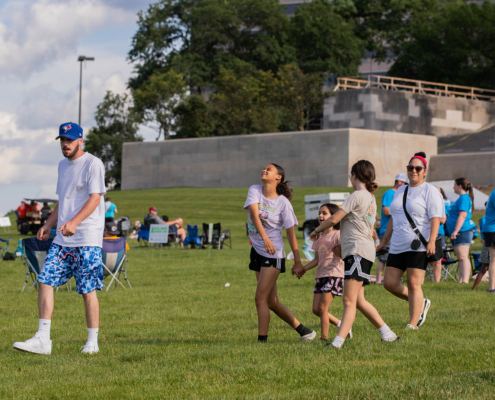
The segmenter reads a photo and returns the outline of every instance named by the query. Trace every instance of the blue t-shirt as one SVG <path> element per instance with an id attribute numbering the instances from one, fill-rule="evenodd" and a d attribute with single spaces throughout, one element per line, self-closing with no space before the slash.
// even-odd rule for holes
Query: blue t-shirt
<path id="1" fill-rule="evenodd" d="M 391 217 L 389 216 L 385 216 L 383 212 L 383 207 L 390 207 L 391 204 L 393 199 L 396 192 L 396 190 L 392 189 L 390 189 L 384 193 L 382 199 L 381 217 L 380 236 L 382 236 L 385 234 L 387 226 L 389 222 Z"/>
<path id="2" fill-rule="evenodd" d="M 479 223 L 480 229 L 480 233 L 481 239 L 485 240 L 484 239 L 484 237 L 483 233 L 485 222 L 486 216 L 484 216 L 480 219 Z"/>
<path id="3" fill-rule="evenodd" d="M 483 232 L 495 232 L 495 189 L 490 195 L 487 204 L 485 217 L 486 217 L 483 227 Z"/>
<path id="4" fill-rule="evenodd" d="M 452 205 L 451 201 L 448 199 L 444 199 L 445 213 L 445 215 L 449 215 L 448 214 Z M 445 233 L 444 224 L 440 224 L 439 228 L 438 235 L 445 235 Z"/>
<path id="5" fill-rule="evenodd" d="M 106 208 L 105 218 L 114 218 L 115 214 L 115 210 L 117 209 L 115 204 L 111 203 L 107 210 Z"/>
<path id="6" fill-rule="evenodd" d="M 447 228 L 450 235 L 454 232 L 458 217 L 461 211 L 467 212 L 467 216 L 459 232 L 464 232 L 473 228 L 470 222 L 472 215 L 472 203 L 471 199 L 468 194 L 462 194 L 451 207 L 448 215 L 447 222 Z"/>

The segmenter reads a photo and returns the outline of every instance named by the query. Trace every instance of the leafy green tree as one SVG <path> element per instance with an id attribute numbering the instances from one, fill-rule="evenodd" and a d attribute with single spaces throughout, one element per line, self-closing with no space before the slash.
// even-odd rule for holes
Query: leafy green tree
<path id="1" fill-rule="evenodd" d="M 204 137 L 213 136 L 215 132 L 215 123 L 211 111 L 210 105 L 203 96 L 194 94 L 187 97 L 183 102 L 178 105 L 174 111 L 175 116 L 177 120 L 177 138 L 200 137 Z"/>
<path id="2" fill-rule="evenodd" d="M 115 188 L 120 188 L 121 182 L 122 152 L 122 147 L 124 142 L 129 142 L 142 141 L 143 139 L 138 133 L 138 124 L 135 116 L 132 110 L 131 97 L 127 94 L 114 94 L 108 90 L 103 101 L 97 107 L 95 115 L 96 127 L 91 128 L 84 141 L 84 150 L 87 151 L 101 159 L 105 166 L 106 171 L 105 176 L 105 181 L 106 185 L 114 185 Z"/>
<path id="3" fill-rule="evenodd" d="M 187 88 L 182 75 L 177 73 L 173 69 L 167 72 L 154 74 L 138 89 L 133 91 L 134 103 L 134 110 L 140 123 L 144 123 L 155 129 L 158 132 L 157 141 L 163 133 L 164 139 L 170 139 L 170 132 L 174 130 L 175 126 L 175 121 L 174 110 L 183 100 L 187 92 Z"/>
<path id="4" fill-rule="evenodd" d="M 296 57 L 300 67 L 304 73 L 332 73 L 338 76 L 348 76 L 357 74 L 359 66 L 364 55 L 365 42 L 354 34 L 355 24 L 351 18 L 347 20 L 336 11 L 330 0 L 314 0 L 310 3 L 306 3 L 298 7 L 296 14 L 290 20 L 291 43 L 296 48 Z M 341 1 L 337 4 L 339 10 L 346 15 L 355 12 L 352 1 L 345 2 Z"/>

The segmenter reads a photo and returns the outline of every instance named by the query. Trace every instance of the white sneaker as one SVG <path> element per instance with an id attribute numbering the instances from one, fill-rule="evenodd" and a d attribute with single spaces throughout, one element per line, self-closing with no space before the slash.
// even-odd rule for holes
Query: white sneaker
<path id="1" fill-rule="evenodd" d="M 306 335 L 302 336 L 301 335 L 301 340 L 304 341 L 309 341 L 313 340 L 316 336 L 316 332 L 314 331 L 312 331 L 312 332 Z"/>
<path id="2" fill-rule="evenodd" d="M 81 353 L 86 354 L 94 354 L 99 352 L 99 348 L 97 342 L 87 342 L 85 346 L 81 347 L 82 350 Z"/>
<path id="3" fill-rule="evenodd" d="M 415 327 L 410 324 L 407 324 L 406 328 L 404 329 L 407 330 L 418 330 L 418 327 Z"/>
<path id="4" fill-rule="evenodd" d="M 428 311 L 431 305 L 431 301 L 428 299 L 424 299 L 423 302 L 423 307 L 422 312 L 420 315 L 420 317 L 417 326 L 420 327 L 424 322 L 426 318 L 427 314 Z"/>
<path id="5" fill-rule="evenodd" d="M 352 327 L 349 331 L 348 335 L 347 336 L 348 339 L 352 339 L 353 338 L 352 329 Z"/>
<path id="6" fill-rule="evenodd" d="M 44 341 L 40 338 L 35 335 L 34 337 L 24 342 L 15 342 L 13 346 L 16 350 L 39 354 L 43 354 L 50 355 L 52 347 L 52 341 Z"/>

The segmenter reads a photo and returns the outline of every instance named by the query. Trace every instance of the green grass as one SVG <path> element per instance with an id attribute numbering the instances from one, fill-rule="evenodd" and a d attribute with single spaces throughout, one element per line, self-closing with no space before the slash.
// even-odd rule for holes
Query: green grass
<path id="1" fill-rule="evenodd" d="M 467 286 L 449 282 L 435 285 L 430 282 L 424 284 L 425 295 L 433 301 L 426 324 L 417 332 L 403 331 L 408 319 L 408 304 L 385 292 L 384 288 L 372 285 L 366 289 L 366 296 L 376 307 L 388 325 L 404 339 L 401 344 L 382 344 L 377 330 L 358 312 L 353 331 L 355 336 L 339 352 L 324 348 L 319 342 L 302 343 L 296 333 L 275 316 L 271 320 L 268 344 L 257 344 L 257 321 L 254 303 L 255 275 L 248 270 L 249 241 L 245 234 L 246 212 L 242 211 L 247 189 L 197 189 L 183 188 L 147 191 L 112 192 L 111 196 L 121 215 L 127 215 L 133 220 L 142 218 L 151 204 L 157 206 L 160 214 L 184 218 L 186 223 L 221 222 L 233 235 L 233 250 L 211 251 L 170 249 L 158 250 L 132 248 L 129 252 L 129 277 L 134 290 L 113 289 L 98 294 L 101 309 L 100 354 L 85 357 L 78 352 L 87 339 L 83 300 L 74 292 L 60 291 L 56 294 L 52 328 L 53 350 L 51 356 L 41 356 L 13 351 L 12 342 L 28 339 L 37 329 L 37 292 L 21 293 L 24 270 L 21 262 L 0 262 L 0 383 L 0 398 L 243 398 L 291 399 L 295 398 L 440 399 L 493 398 L 495 391 L 494 297 L 486 292 L 487 284 L 482 282 L 478 291 L 473 293 Z M 319 320 L 311 313 L 313 278 L 309 273 L 299 280 L 287 273 L 278 278 L 279 297 L 304 324 L 319 330 Z M 327 192 L 328 188 L 295 188 L 293 204 L 300 223 L 304 221 L 303 195 Z M 336 299 L 330 311 L 340 317 L 342 313 L 342 300 Z M 131 247 L 137 246 L 137 241 L 130 241 Z M 15 242 L 20 236 L 11 234 Z"/>

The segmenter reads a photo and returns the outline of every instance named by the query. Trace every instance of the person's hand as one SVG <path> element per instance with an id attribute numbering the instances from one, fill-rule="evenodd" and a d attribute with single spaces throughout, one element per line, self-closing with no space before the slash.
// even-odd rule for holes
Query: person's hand
<path id="1" fill-rule="evenodd" d="M 435 254 L 436 252 L 436 248 L 435 241 L 430 240 L 428 243 L 427 248 L 427 256 L 431 256 Z"/>
<path id="2" fill-rule="evenodd" d="M 265 248 L 268 254 L 273 255 L 275 254 L 275 248 L 272 242 L 271 241 L 267 236 L 266 239 L 263 239 Z"/>
<path id="3" fill-rule="evenodd" d="M 299 279 L 301 275 L 299 274 L 305 269 L 300 261 L 299 262 L 295 262 L 293 267 L 291 268 Z"/>
<path id="4" fill-rule="evenodd" d="M 294 265 L 291 270 L 292 275 L 294 275 L 298 276 L 299 270 L 296 265 Z"/>
<path id="5" fill-rule="evenodd" d="M 458 231 L 454 231 L 451 235 L 451 239 L 455 240 L 457 237 L 459 232 Z"/>
<path id="6" fill-rule="evenodd" d="M 45 241 L 48 240 L 50 233 L 51 229 L 45 226 L 44 226 L 40 228 L 37 233 L 37 239 L 41 241 Z"/>
<path id="7" fill-rule="evenodd" d="M 306 272 L 307 271 L 303 268 L 304 269 L 298 270 L 299 272 L 297 275 L 298 278 L 300 279 Z"/>
<path id="8" fill-rule="evenodd" d="M 339 245 L 337 246 L 335 246 L 332 250 L 333 254 L 337 256 L 337 257 L 341 257 L 342 253 L 341 252 L 341 246 Z"/>
<path id="9" fill-rule="evenodd" d="M 386 244 L 380 243 L 376 248 L 376 252 L 378 252 L 378 251 L 386 249 Z"/>
<path id="10" fill-rule="evenodd" d="M 59 233 L 61 231 L 63 236 L 70 237 L 68 236 L 72 236 L 76 233 L 77 227 L 77 226 L 73 221 L 69 221 L 61 225 L 62 226 L 58 229 Z"/>
<path id="11" fill-rule="evenodd" d="M 310 240 L 314 242 L 315 241 L 318 239 L 319 235 L 319 233 L 316 233 L 314 230 L 310 235 Z"/>

